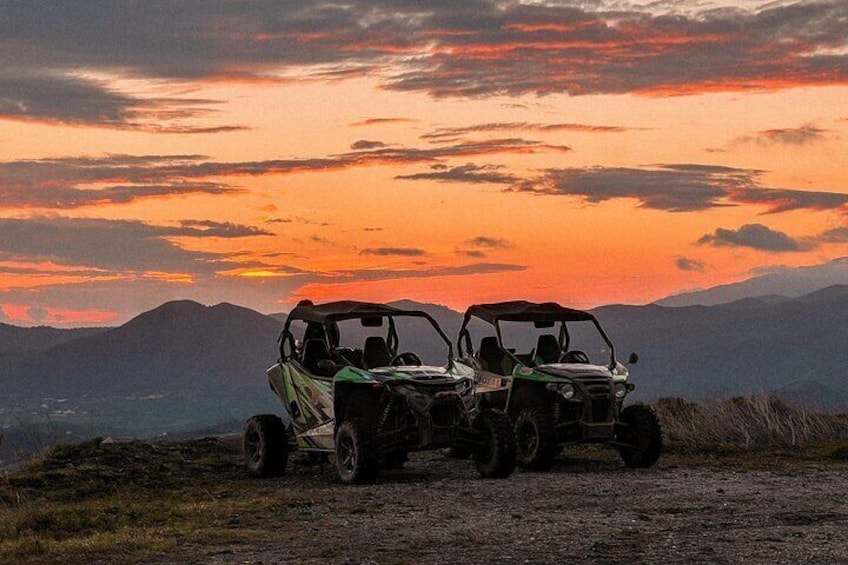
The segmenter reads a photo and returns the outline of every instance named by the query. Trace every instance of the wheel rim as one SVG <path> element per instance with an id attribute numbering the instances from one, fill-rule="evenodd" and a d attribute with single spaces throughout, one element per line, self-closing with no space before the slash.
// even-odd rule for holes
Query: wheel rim
<path id="1" fill-rule="evenodd" d="M 532 423 L 525 420 L 520 420 L 517 426 L 516 433 L 516 438 L 518 450 L 521 458 L 526 459 L 532 458 L 536 451 L 538 446 L 538 435 L 535 427 Z"/>
<path id="2" fill-rule="evenodd" d="M 245 444 L 246 450 L 249 460 L 253 464 L 257 464 L 261 459 L 261 439 L 259 435 L 256 431 L 252 431 L 247 434 Z"/>
<path id="3" fill-rule="evenodd" d="M 348 475 L 352 474 L 356 465 L 356 451 L 353 439 L 349 434 L 344 434 L 337 440 L 337 458 L 340 471 Z"/>

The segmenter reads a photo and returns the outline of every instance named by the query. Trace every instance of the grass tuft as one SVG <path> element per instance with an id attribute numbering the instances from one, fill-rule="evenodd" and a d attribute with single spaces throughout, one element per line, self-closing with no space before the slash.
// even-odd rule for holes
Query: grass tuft
<path id="1" fill-rule="evenodd" d="M 782 449 L 796 450 L 806 448 L 819 450 L 825 445 L 833 452 L 824 458 L 842 461 L 848 454 L 848 416 L 816 412 L 800 406 L 793 405 L 773 395 L 762 394 L 749 397 L 735 397 L 723 400 L 713 400 L 698 404 L 678 398 L 663 398 L 657 401 L 654 406 L 663 426 L 666 445 L 669 451 L 711 453 L 716 455 Z"/>

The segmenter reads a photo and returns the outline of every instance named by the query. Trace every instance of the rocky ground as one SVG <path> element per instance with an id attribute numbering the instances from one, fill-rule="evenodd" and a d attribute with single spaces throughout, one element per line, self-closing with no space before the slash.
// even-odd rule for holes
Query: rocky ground
<path id="1" fill-rule="evenodd" d="M 566 453 L 549 473 L 518 472 L 506 480 L 479 480 L 471 462 L 447 459 L 437 452 L 414 454 L 403 470 L 382 473 L 377 485 L 348 487 L 335 483 L 330 465 L 310 463 L 305 457 L 293 456 L 285 477 L 258 480 L 247 477 L 241 469 L 238 440 L 211 439 L 175 444 L 101 444 L 40 462 L 39 466 L 13 472 L 0 481 L 0 517 L 19 525 L 0 529 L 0 561 L 5 563 L 66 562 L 119 563 L 297 564 L 492 563 L 848 563 L 848 502 L 844 499 L 848 462 L 779 455 L 711 460 L 701 457 L 667 455 L 654 470 L 629 470 L 608 451 L 588 448 Z M 53 508 L 52 517 L 80 505 L 92 513 L 108 509 L 114 516 L 112 526 L 95 520 L 64 537 L 55 532 L 37 530 L 20 513 L 36 513 L 40 503 Z"/>

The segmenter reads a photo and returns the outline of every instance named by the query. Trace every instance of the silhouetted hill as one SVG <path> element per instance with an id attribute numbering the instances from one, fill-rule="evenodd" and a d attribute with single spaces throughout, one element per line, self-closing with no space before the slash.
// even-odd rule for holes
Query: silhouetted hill
<path id="1" fill-rule="evenodd" d="M 794 382 L 816 383 L 840 393 L 848 392 L 848 353 L 845 330 L 848 325 L 848 286 L 837 285 L 795 299 L 761 301 L 751 300 L 714 306 L 664 307 L 656 305 L 640 306 L 610 306 L 598 308 L 595 312 L 615 341 L 622 357 L 631 350 L 639 352 L 640 360 L 631 372 L 640 392 L 648 396 L 680 395 L 690 397 L 776 390 L 792 391 Z"/>
<path id="2" fill-rule="evenodd" d="M 167 303 L 116 328 L 66 342 L 43 351 L 0 355 L 0 394 L 18 405 L 28 405 L 45 398 L 68 399 L 62 411 L 88 411 L 90 419 L 109 419 L 118 430 L 132 418 L 140 418 L 155 431 L 207 426 L 222 420 L 249 416 L 248 410 L 274 407 L 263 372 L 276 358 L 276 338 L 280 328 L 278 321 L 248 309 L 228 304 L 207 307 L 188 300 Z"/>
<path id="3" fill-rule="evenodd" d="M 0 354 L 15 352 L 33 351 L 47 349 L 56 345 L 82 337 L 103 332 L 105 328 L 90 328 L 60 329 L 44 326 L 26 328 L 0 323 Z"/>
<path id="4" fill-rule="evenodd" d="M 673 295 L 657 301 L 658 305 L 669 306 L 715 305 L 732 302 L 743 298 L 760 297 L 766 299 L 770 296 L 795 298 L 830 286 L 848 284 L 848 257 L 844 257 L 819 265 L 794 268 L 787 267 L 777 268 L 769 272 L 735 283 L 717 286 L 712 288 Z"/>

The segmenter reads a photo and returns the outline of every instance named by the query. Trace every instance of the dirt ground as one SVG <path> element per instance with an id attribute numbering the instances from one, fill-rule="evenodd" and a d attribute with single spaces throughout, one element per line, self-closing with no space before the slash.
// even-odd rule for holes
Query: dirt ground
<path id="1" fill-rule="evenodd" d="M 848 505 L 845 494 L 848 465 L 828 463 L 765 464 L 751 470 L 750 466 L 721 463 L 709 466 L 670 456 L 652 470 L 625 469 L 609 452 L 590 448 L 560 459 L 550 473 L 517 472 L 507 480 L 478 480 L 471 461 L 449 460 L 436 452 L 414 454 L 403 470 L 384 472 L 375 486 L 346 487 L 333 482 L 331 466 L 311 464 L 302 457 L 293 456 L 285 477 L 263 480 L 244 478 L 234 469 L 233 482 L 210 491 L 212 497 L 246 496 L 284 500 L 284 504 L 257 512 L 248 511 L 231 517 L 231 527 L 271 530 L 271 539 L 247 545 L 179 545 L 160 558 L 159 563 L 256 564 L 290 563 L 307 564 L 339 563 L 352 564 L 437 563 L 485 564 L 492 563 L 848 563 Z M 228 450 L 233 465 L 238 465 L 238 453 Z"/>

